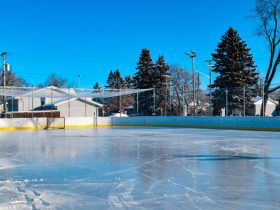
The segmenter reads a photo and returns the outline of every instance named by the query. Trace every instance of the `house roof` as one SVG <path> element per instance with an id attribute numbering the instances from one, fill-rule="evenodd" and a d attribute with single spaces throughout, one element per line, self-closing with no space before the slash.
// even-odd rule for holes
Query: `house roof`
<path id="1" fill-rule="evenodd" d="M 32 96 L 32 95 L 36 97 L 40 96 L 41 97 L 51 97 L 49 91 L 53 91 L 60 94 L 61 95 L 57 95 L 53 94 L 54 100 L 58 98 L 60 98 L 52 103 L 52 104 L 57 105 L 59 105 L 68 102 L 70 99 L 70 101 L 75 100 L 79 100 L 87 103 L 94 106 L 102 107 L 103 105 L 99 103 L 86 99 L 79 98 L 74 95 L 76 93 L 74 89 L 73 88 L 65 89 L 58 88 L 54 86 L 50 86 L 43 88 L 32 91 L 29 92 L 20 96 L 15 97 L 15 99 L 21 98 L 24 97 Z M 43 91 L 46 91 L 45 94 L 42 94 Z M 46 104 L 46 105 L 50 105 L 51 104 Z M 10 97 L 9 99 L 11 99 Z M 41 94 L 38 94 L 39 93 Z"/>
<path id="2" fill-rule="evenodd" d="M 53 87 L 51 86 L 49 87 L 39 89 L 35 89 L 32 93 L 32 89 L 31 91 L 18 96 L 15 96 L 14 99 L 18 99 L 19 98 L 28 96 L 32 96 L 32 94 L 37 94 L 35 93 L 41 92 L 47 89 Z M 10 97 L 9 99 L 11 99 Z"/>

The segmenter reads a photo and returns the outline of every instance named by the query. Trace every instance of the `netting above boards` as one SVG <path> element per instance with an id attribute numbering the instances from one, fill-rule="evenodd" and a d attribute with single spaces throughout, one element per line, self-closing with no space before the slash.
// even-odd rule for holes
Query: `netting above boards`
<path id="1" fill-rule="evenodd" d="M 152 91 L 154 89 L 96 89 L 68 88 L 57 88 L 52 86 L 43 88 L 21 87 L 6 87 L 0 86 L 0 96 L 12 97 L 17 98 L 25 97 L 44 98 L 42 97 L 51 98 L 107 98 L 119 96 L 123 96 L 135 94 L 148 91 Z"/>

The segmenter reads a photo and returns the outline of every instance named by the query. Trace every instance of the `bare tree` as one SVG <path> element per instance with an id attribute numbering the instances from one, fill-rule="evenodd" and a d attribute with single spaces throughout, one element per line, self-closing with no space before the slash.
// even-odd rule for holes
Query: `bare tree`
<path id="1" fill-rule="evenodd" d="M 53 86 L 60 88 L 66 87 L 68 82 L 67 81 L 67 80 L 53 73 L 52 74 L 51 73 L 43 84 L 39 84 L 38 87 L 42 87 Z"/>
<path id="2" fill-rule="evenodd" d="M 171 65 L 169 70 L 171 75 L 170 84 L 174 91 L 174 97 L 172 101 L 173 109 L 173 114 L 176 115 L 182 115 L 184 110 L 184 107 L 189 108 L 189 104 L 191 101 L 191 96 L 190 98 L 191 90 L 191 79 L 192 77 L 190 73 L 185 69 L 177 65 Z"/>
<path id="3" fill-rule="evenodd" d="M 280 60 L 280 29 L 279 25 L 280 15 L 280 0 L 256 0 L 256 7 L 254 11 L 255 15 L 258 21 L 257 35 L 263 37 L 267 40 L 270 54 L 269 62 L 265 78 L 264 85 L 264 102 L 263 100 L 264 105 L 264 109 L 261 110 L 261 114 L 265 113 L 267 103 L 269 94 L 279 89 L 280 89 L 280 85 L 273 88 L 270 88 L 279 64 Z"/>
<path id="4" fill-rule="evenodd" d="M 21 77 L 16 76 L 16 74 L 12 72 L 7 72 L 9 73 L 5 73 L 5 85 L 8 86 L 20 87 L 27 86 L 27 82 Z M 0 79 L 0 83 L 2 86 L 3 82 L 3 74 L 1 74 Z"/>

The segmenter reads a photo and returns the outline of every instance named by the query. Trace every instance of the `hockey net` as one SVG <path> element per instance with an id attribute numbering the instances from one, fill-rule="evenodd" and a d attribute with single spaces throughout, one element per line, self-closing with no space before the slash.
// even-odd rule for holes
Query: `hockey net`
<path id="1" fill-rule="evenodd" d="M 55 117 L 51 118 L 47 118 L 46 130 L 47 129 L 65 129 L 65 117 Z"/>

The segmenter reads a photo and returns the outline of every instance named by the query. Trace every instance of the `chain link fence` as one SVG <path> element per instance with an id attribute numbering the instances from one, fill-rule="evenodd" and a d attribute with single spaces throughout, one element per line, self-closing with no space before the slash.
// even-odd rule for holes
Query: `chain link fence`
<path id="1" fill-rule="evenodd" d="M 79 117 L 98 116 L 109 116 L 115 113 L 132 116 L 146 115 L 169 116 L 280 116 L 279 102 L 280 98 L 280 92 L 273 92 L 267 96 L 266 111 L 264 115 L 263 111 L 264 107 L 263 101 L 266 97 L 262 87 L 254 89 L 246 87 L 240 88 L 231 88 L 200 90 L 194 91 L 183 87 L 179 89 L 171 86 L 167 86 L 159 89 L 146 89 L 142 90 L 130 89 L 123 89 L 119 90 L 113 89 L 60 88 L 52 87 L 41 88 L 29 87 L 0 87 L 0 103 L 1 117 L 13 118 L 14 117 L 71 117 L 75 116 Z"/>

